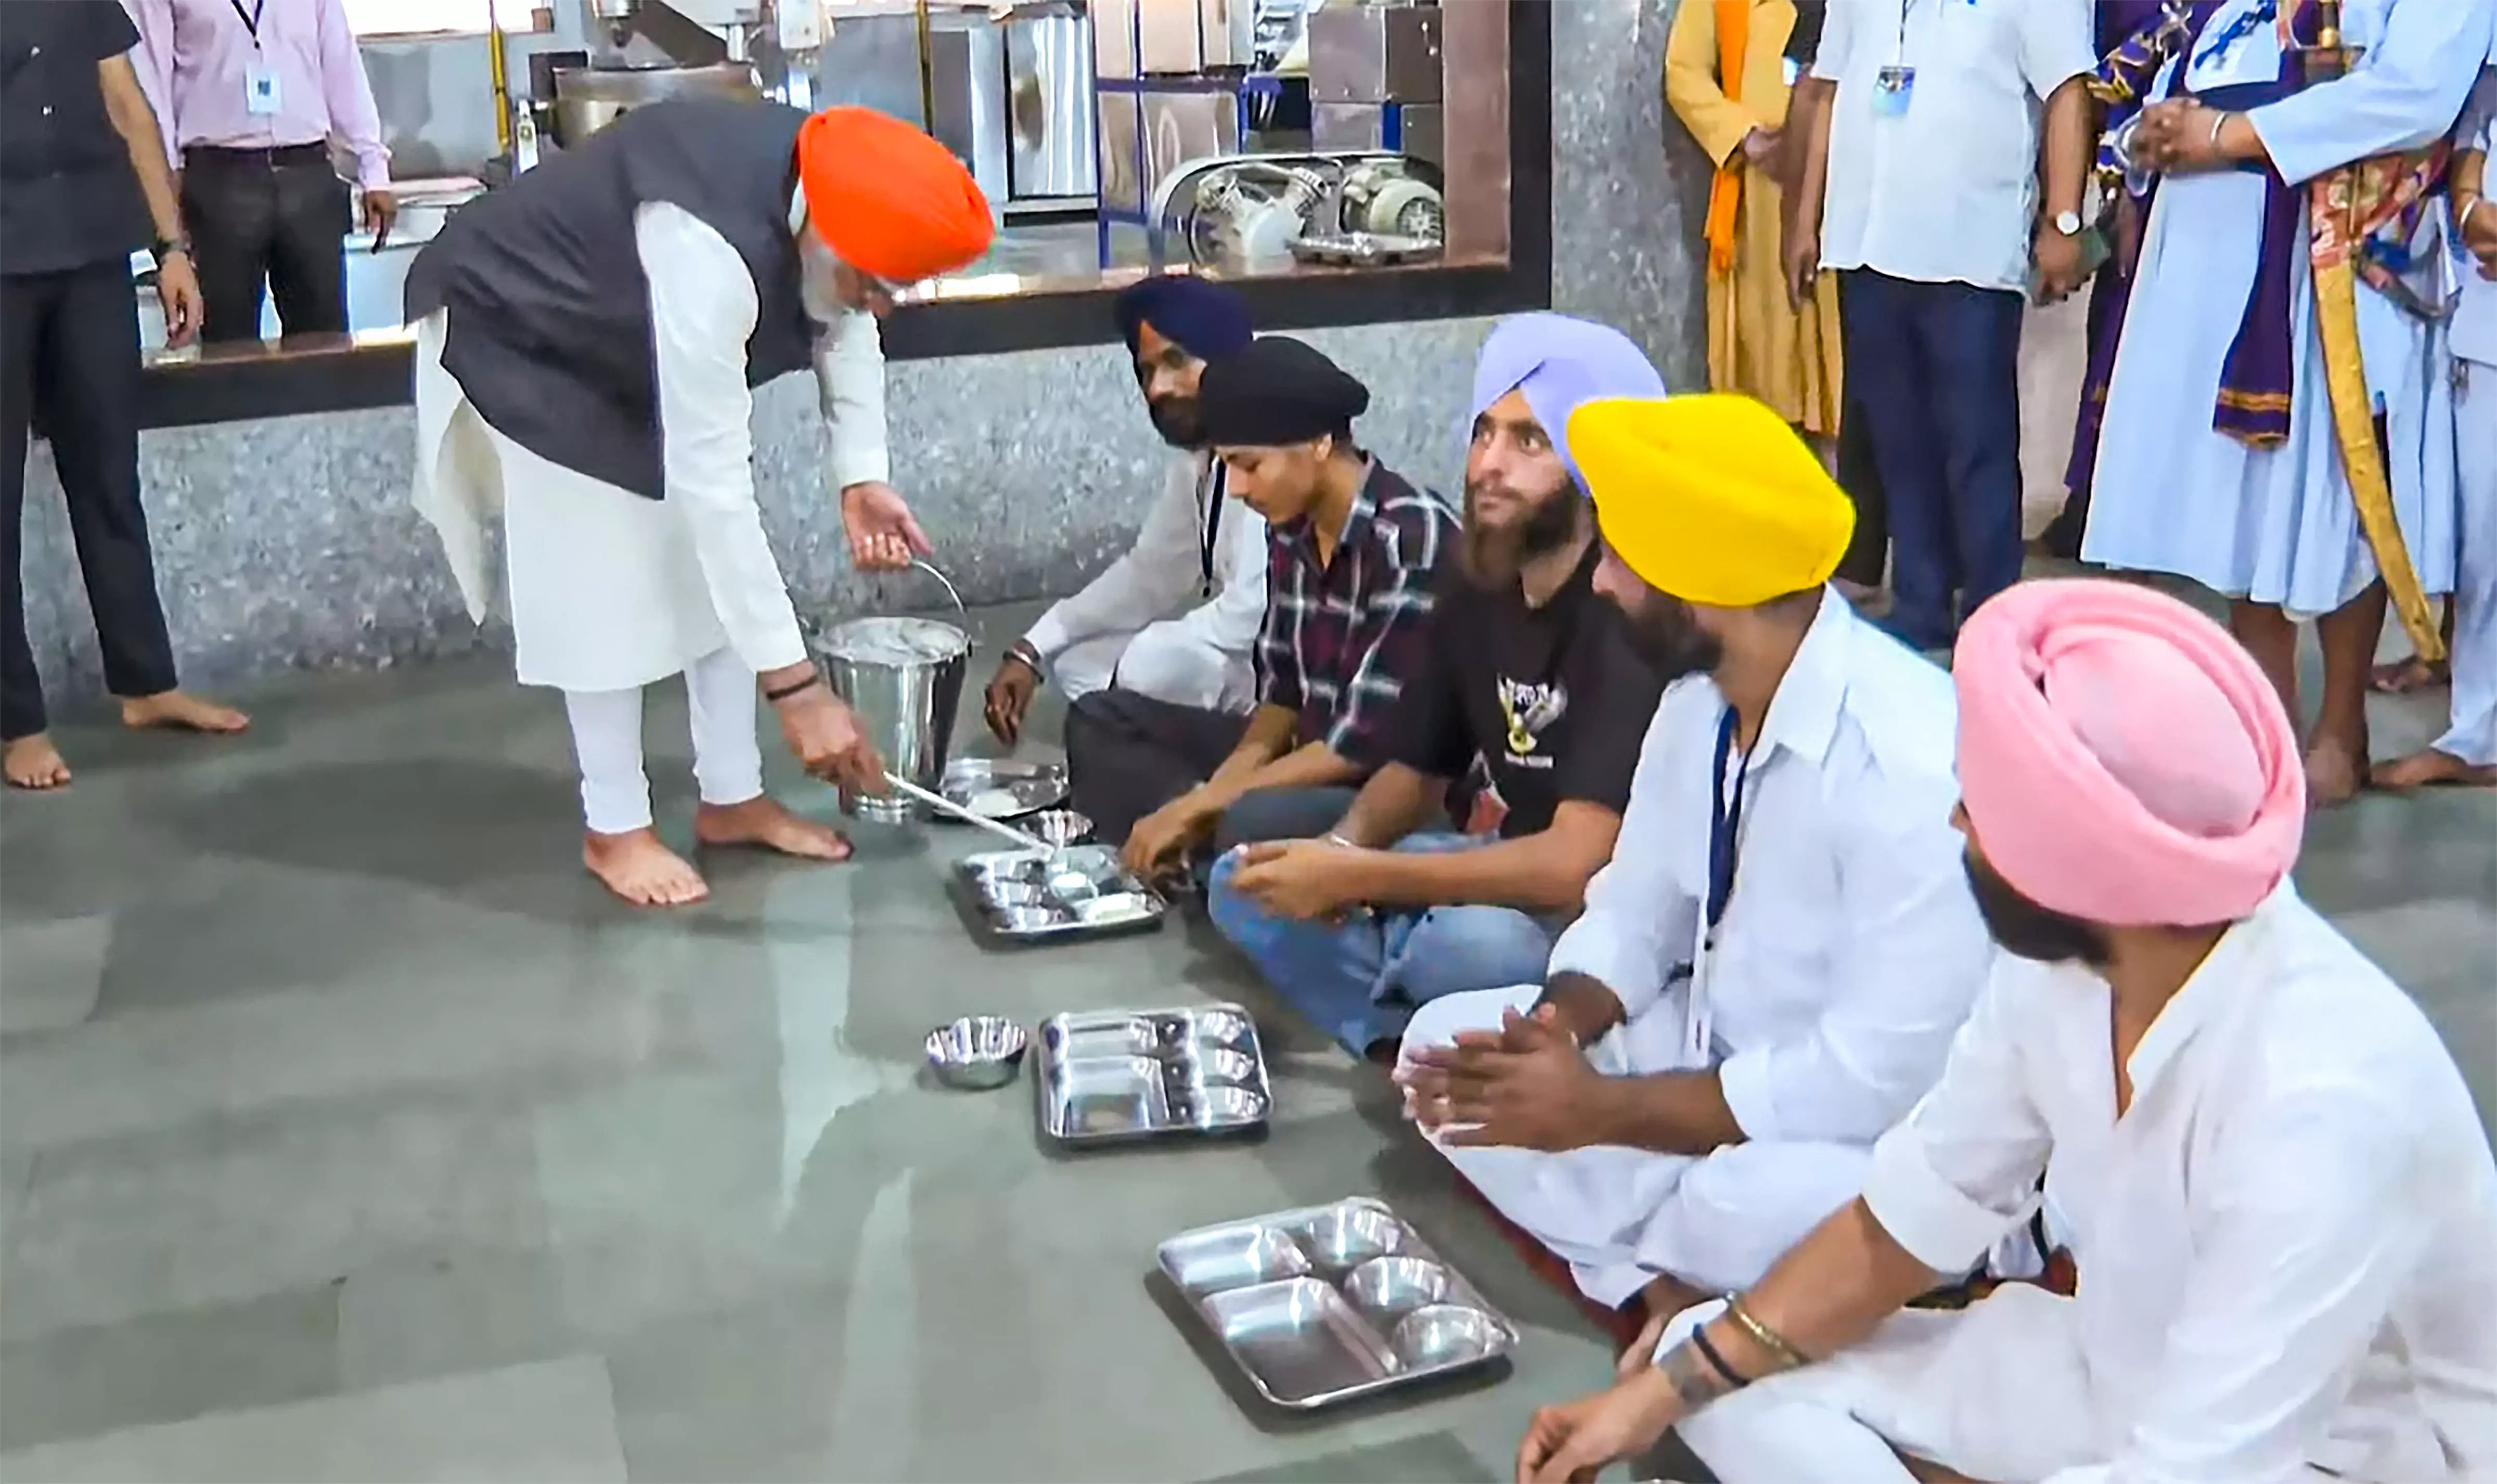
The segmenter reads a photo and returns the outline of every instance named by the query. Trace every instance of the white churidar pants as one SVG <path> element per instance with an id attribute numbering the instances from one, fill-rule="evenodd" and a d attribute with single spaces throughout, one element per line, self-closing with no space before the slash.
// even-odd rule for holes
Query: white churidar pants
<path id="1" fill-rule="evenodd" d="M 643 749 L 643 689 L 635 687 L 609 691 L 565 691 L 564 696 L 580 775 L 585 827 L 595 834 L 616 835 L 648 828 L 653 821 Z M 695 776 L 703 803 L 722 806 L 745 803 L 763 794 L 762 760 L 758 739 L 755 678 L 731 648 L 721 647 L 685 670 Z"/>
<path id="2" fill-rule="evenodd" d="M 1459 1172 L 1507 1218 L 1569 1263 L 1581 1290 L 1599 1304 L 1618 1307 L 1661 1273 L 1707 1290 L 1734 1290 L 1751 1284 L 1811 1229 L 1858 1194 L 1870 1160 L 1870 1148 L 1825 1143 L 1745 1143 L 1694 1157 L 1611 1146 L 1556 1152 L 1511 1149 L 1452 1147 L 1433 1141 Z M 1676 993 L 1635 1022 L 1611 1032 L 1587 1049 L 1591 1062 L 1607 1076 L 1649 1075 L 1684 1069 L 1681 995 Z M 1541 993 L 1537 985 L 1441 996 L 1417 1010 L 1404 1039 L 1405 1049 L 1447 1044 L 1462 1030 L 1500 1028 L 1504 1009 L 1528 1010 Z"/>
<path id="3" fill-rule="evenodd" d="M 2461 512 L 2460 547 L 2454 594 L 2455 617 L 2451 662 L 2450 727 L 2435 746 L 2472 766 L 2497 765 L 2497 363 L 2464 360 L 2456 405 L 2457 457 Z"/>

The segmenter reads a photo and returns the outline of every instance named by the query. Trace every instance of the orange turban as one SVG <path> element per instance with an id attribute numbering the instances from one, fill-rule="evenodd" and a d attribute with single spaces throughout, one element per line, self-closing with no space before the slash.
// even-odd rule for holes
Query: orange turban
<path id="1" fill-rule="evenodd" d="M 995 230 L 989 203 L 968 172 L 943 144 L 914 126 L 872 109 L 841 106 L 813 114 L 802 123 L 797 143 L 799 175 L 812 228 L 844 263 L 891 285 L 904 286 L 964 266 L 987 250 Z"/>

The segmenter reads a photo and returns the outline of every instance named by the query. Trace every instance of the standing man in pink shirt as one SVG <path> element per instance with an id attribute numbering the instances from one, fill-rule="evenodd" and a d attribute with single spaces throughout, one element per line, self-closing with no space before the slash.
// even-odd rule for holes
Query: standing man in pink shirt
<path id="1" fill-rule="evenodd" d="M 344 332 L 347 326 L 342 238 L 355 221 L 351 194 L 331 164 L 329 140 L 339 139 L 354 152 L 364 226 L 384 234 L 396 211 L 378 114 L 343 0 L 123 0 L 143 38 L 135 59 L 174 166 L 205 302 L 204 341 L 259 338 L 264 282 L 273 296 L 284 334 Z"/>

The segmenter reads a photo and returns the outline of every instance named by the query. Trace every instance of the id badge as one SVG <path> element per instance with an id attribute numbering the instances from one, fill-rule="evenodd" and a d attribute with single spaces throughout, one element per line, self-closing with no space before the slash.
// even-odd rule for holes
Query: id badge
<path id="1" fill-rule="evenodd" d="M 1904 116 L 1909 110 L 1915 79 L 1915 70 L 1912 66 L 1885 65 L 1877 73 L 1874 111 L 1877 116 L 1892 118 Z"/>
<path id="2" fill-rule="evenodd" d="M 1782 61 L 1783 80 L 1789 89 L 1798 84 L 1802 70 L 1800 65 L 1793 57 L 1784 57 Z"/>
<path id="3" fill-rule="evenodd" d="M 246 67 L 244 75 L 245 105 L 248 113 L 257 116 L 273 116 L 280 111 L 281 99 L 279 80 L 274 71 L 266 65 L 257 63 Z"/>

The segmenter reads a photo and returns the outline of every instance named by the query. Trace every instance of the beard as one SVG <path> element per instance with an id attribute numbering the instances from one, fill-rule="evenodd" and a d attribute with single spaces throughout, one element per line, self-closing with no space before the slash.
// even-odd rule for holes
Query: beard
<path id="1" fill-rule="evenodd" d="M 1723 658 L 1722 641 L 1699 625 L 1688 604 L 1651 591 L 1635 608 L 1622 607 L 1626 634 L 1633 649 L 1668 683 L 1687 675 L 1713 672 Z"/>
<path id="2" fill-rule="evenodd" d="M 2022 959 L 2047 964 L 2078 963 L 2093 968 L 2104 968 L 2112 956 L 2103 931 L 2096 924 L 2046 908 L 2021 894 L 1988 863 L 1972 850 L 1964 854 L 1964 868 L 1975 901 L 1990 935 L 2004 951 Z"/>
<path id="3" fill-rule="evenodd" d="M 1193 452 L 1203 447 L 1203 422 L 1200 405 L 1194 397 L 1173 395 L 1148 399 L 1149 417 L 1157 434 L 1171 447 Z"/>
<path id="4" fill-rule="evenodd" d="M 1565 484 L 1535 501 L 1522 519 L 1501 526 L 1483 522 L 1475 517 L 1486 487 L 1478 482 L 1468 486 L 1460 558 L 1466 573 L 1479 584 L 1497 587 L 1515 582 L 1525 563 L 1566 548 L 1579 535 L 1581 503 L 1574 484 Z"/>

